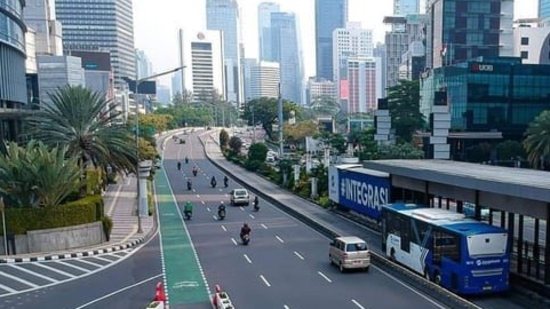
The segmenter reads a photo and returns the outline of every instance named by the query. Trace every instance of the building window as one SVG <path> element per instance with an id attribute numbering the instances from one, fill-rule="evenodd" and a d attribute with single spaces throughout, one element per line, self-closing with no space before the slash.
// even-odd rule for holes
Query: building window
<path id="1" fill-rule="evenodd" d="M 524 59 L 528 59 L 528 51 L 521 51 L 521 58 Z"/>
<path id="2" fill-rule="evenodd" d="M 522 37 L 521 40 L 521 45 L 529 45 L 529 38 L 527 37 Z"/>

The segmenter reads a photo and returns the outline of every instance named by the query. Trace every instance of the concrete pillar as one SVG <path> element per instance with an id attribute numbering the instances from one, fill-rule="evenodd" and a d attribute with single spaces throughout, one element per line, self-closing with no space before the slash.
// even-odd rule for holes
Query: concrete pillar
<path id="1" fill-rule="evenodd" d="M 147 217 L 148 215 L 147 179 L 150 175 L 152 165 L 152 161 L 148 160 L 139 163 L 139 172 L 138 183 L 139 187 L 138 194 L 138 215 L 142 217 Z"/>

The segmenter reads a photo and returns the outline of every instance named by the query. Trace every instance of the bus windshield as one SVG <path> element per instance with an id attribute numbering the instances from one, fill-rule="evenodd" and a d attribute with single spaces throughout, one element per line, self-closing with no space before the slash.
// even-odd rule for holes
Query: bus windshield
<path id="1" fill-rule="evenodd" d="M 471 258 L 476 258 L 487 256 L 500 256 L 506 253 L 508 235 L 501 233 L 496 233 L 494 234 L 473 235 L 467 237 L 468 252 Z"/>

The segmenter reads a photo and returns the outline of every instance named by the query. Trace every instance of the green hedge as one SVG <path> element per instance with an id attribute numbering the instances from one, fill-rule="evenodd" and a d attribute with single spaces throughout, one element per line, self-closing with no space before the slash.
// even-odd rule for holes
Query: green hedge
<path id="1" fill-rule="evenodd" d="M 6 227 L 8 234 L 24 234 L 28 231 L 57 228 L 65 227 L 96 222 L 102 220 L 104 213 L 103 200 L 100 195 L 96 195 L 86 197 L 82 199 L 54 207 L 42 208 L 6 208 Z M 0 235 L 3 235 L 3 231 L 0 229 Z"/>
<path id="2" fill-rule="evenodd" d="M 148 202 L 148 212 L 149 216 L 152 216 L 154 213 L 155 207 L 154 203 L 153 188 L 153 183 L 152 181 L 148 181 L 148 190 L 147 194 Z"/>

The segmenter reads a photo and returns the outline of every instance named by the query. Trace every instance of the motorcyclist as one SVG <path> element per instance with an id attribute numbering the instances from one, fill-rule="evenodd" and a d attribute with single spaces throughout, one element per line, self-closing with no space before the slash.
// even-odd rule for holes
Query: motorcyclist
<path id="1" fill-rule="evenodd" d="M 223 178 L 224 182 L 224 186 L 227 187 L 228 187 L 228 182 L 229 180 L 227 176 L 224 176 L 224 180 Z"/>
<path id="2" fill-rule="evenodd" d="M 191 179 L 187 179 L 187 186 L 188 190 L 191 190 L 192 188 L 192 184 Z"/>
<path id="3" fill-rule="evenodd" d="M 220 205 L 218 207 L 218 216 L 221 217 L 222 211 L 225 216 L 226 205 L 225 207 L 224 201 L 221 201 Z"/>
<path id="4" fill-rule="evenodd" d="M 177 165 L 177 169 L 180 170 L 181 170 L 181 162 L 178 162 Z"/>
<path id="5" fill-rule="evenodd" d="M 213 177 L 212 175 L 211 182 L 212 187 L 215 187 L 217 183 L 214 175 Z"/>
<path id="6" fill-rule="evenodd" d="M 193 204 L 189 201 L 188 200 L 184 206 L 184 213 L 187 218 L 190 219 L 191 216 L 193 211 Z"/>
<path id="7" fill-rule="evenodd" d="M 185 163 L 187 164 L 189 161 L 188 157 L 185 157 Z"/>
<path id="8" fill-rule="evenodd" d="M 240 237 L 242 240 L 245 235 L 249 235 L 251 232 L 251 230 L 247 223 L 244 223 L 241 229 L 240 233 Z"/>
<path id="9" fill-rule="evenodd" d="M 259 209 L 259 200 L 258 196 L 255 196 L 253 203 L 254 209 L 257 210 Z"/>
<path id="10" fill-rule="evenodd" d="M 194 176 L 196 176 L 198 172 L 198 168 L 196 165 L 194 166 L 192 171 Z"/>

